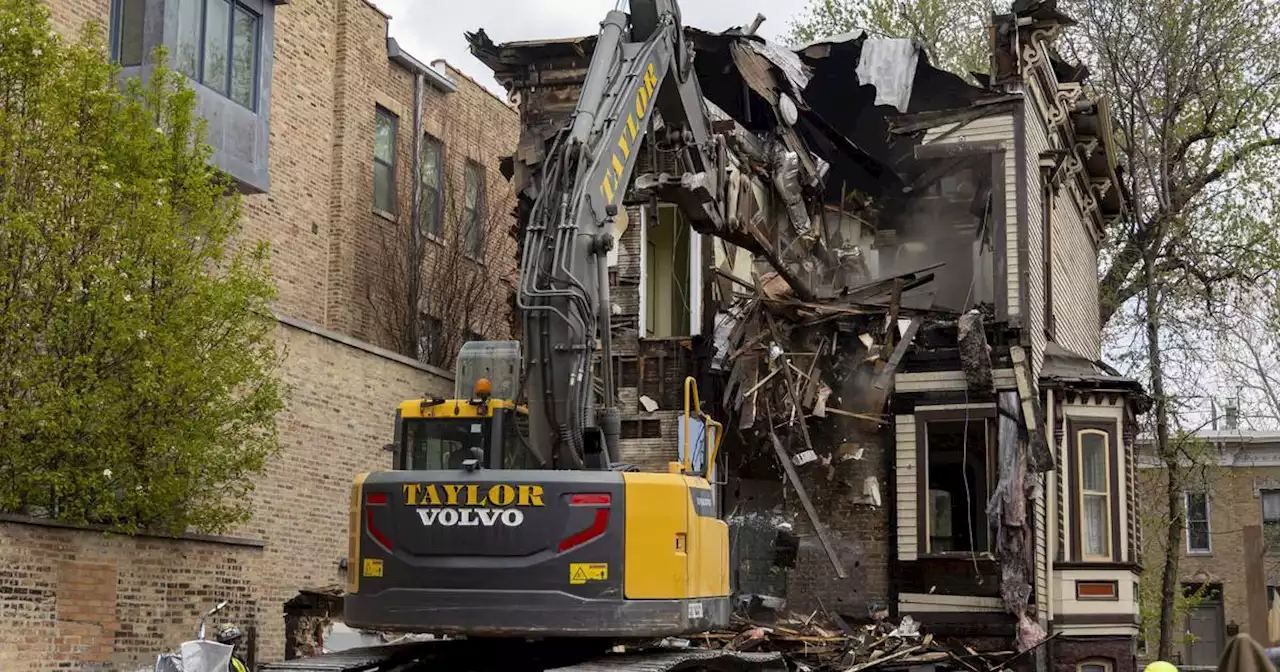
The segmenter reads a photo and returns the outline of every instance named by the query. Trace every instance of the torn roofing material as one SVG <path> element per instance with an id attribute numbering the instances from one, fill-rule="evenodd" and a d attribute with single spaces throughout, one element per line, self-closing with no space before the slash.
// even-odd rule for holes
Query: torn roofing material
<path id="1" fill-rule="evenodd" d="M 1138 381 L 1122 375 L 1116 370 L 1103 362 L 1090 359 L 1050 341 L 1046 343 L 1041 374 L 1042 383 L 1053 386 L 1081 386 L 1118 389 L 1140 392 L 1143 388 Z"/>

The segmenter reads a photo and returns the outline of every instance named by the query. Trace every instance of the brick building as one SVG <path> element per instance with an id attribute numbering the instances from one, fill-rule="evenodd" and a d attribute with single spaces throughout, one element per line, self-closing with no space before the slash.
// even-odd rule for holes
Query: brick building
<path id="1" fill-rule="evenodd" d="M 1084 96 L 1082 69 L 1061 60 L 1051 44 L 1073 22 L 1053 10 L 1031 6 L 1018 15 L 993 17 L 993 74 L 975 87 L 909 56 L 895 62 L 888 52 L 914 54 L 909 45 L 852 34 L 787 50 L 735 29 L 718 34 L 685 29 L 712 127 L 740 163 L 727 170 L 728 195 L 766 194 L 754 204 L 735 199 L 724 222 L 700 226 L 675 204 L 630 190 L 612 231 L 619 243 L 610 263 L 616 377 L 623 420 L 623 458 L 653 468 L 671 459 L 678 440 L 679 381 L 697 376 L 705 398 L 721 400 L 724 384 L 749 394 L 764 382 L 768 364 L 752 364 L 743 383 L 737 363 L 722 359 L 744 302 L 753 299 L 751 272 L 780 266 L 725 240 L 751 238 L 792 242 L 782 195 L 751 179 L 744 164 L 766 173 L 779 153 L 795 152 L 814 233 L 880 278 L 923 267 L 937 270 L 927 290 L 894 298 L 895 305 L 935 310 L 903 352 L 860 345 L 855 329 L 832 355 L 879 361 L 872 372 L 892 379 L 879 404 L 850 409 L 855 395 L 830 394 L 825 405 L 883 417 L 871 431 L 840 418 L 826 420 L 806 460 L 802 441 L 771 451 L 754 400 L 722 411 L 737 427 L 726 440 L 729 465 L 717 500 L 730 522 L 734 589 L 804 613 L 825 609 L 854 622 L 910 615 L 938 636 L 965 639 L 979 649 L 1010 649 L 1018 638 L 1039 628 L 1055 637 L 1025 660 L 1064 672 L 1134 672 L 1138 626 L 1139 524 L 1135 509 L 1133 454 L 1138 416 L 1147 404 L 1141 387 L 1102 363 L 1098 309 L 1097 246 L 1127 207 L 1117 173 L 1107 102 Z M 483 31 L 472 38 L 472 50 L 520 100 L 522 131 L 516 178 L 534 171 L 559 124 L 574 109 L 596 37 L 496 44 Z M 959 317 L 973 309 L 985 317 L 980 350 L 989 354 L 991 383 L 975 388 L 959 334 Z M 635 175 L 664 172 L 702 183 L 670 148 L 654 149 L 651 135 L 639 148 Z M 1001 520 L 988 517 L 986 504 L 1007 477 L 1018 484 L 999 496 L 1017 512 Z M 887 201 L 882 211 L 845 217 L 854 191 Z M 771 356 L 803 375 L 814 347 Z M 892 81 L 858 81 L 867 53 L 880 60 L 867 69 L 897 73 Z M 779 545 L 793 528 L 799 535 L 790 561 Z M 766 346 L 738 350 L 738 359 L 761 359 Z M 812 522 L 794 480 L 806 489 L 818 522 Z M 882 315 L 869 341 L 897 322 Z M 812 256 L 795 260 L 789 272 L 802 276 Z M 1026 545 L 1013 552 L 996 539 L 1017 537 Z M 782 473 L 781 459 L 795 462 L 798 480 Z M 1010 570 L 1026 585 L 1004 591 Z M 1017 460 L 1000 460 L 1006 439 Z M 996 412 L 1009 399 L 1016 411 Z"/>
<path id="2" fill-rule="evenodd" d="M 226 537 L 124 538 L 9 515 L 0 522 L 0 670 L 20 672 L 51 669 L 134 669 L 189 638 L 201 612 L 221 598 L 232 602 L 224 618 L 252 630 L 257 660 L 279 660 L 284 654 L 283 604 L 302 589 L 340 584 L 344 577 L 350 480 L 357 472 L 389 467 L 394 408 L 403 399 L 452 392 L 452 372 L 419 360 L 447 362 L 440 354 L 467 336 L 508 337 L 507 303 L 514 272 L 509 189 L 498 162 L 514 148 L 519 123 L 514 109 L 444 62 L 425 65 L 387 37 L 388 16 L 364 0 L 46 0 L 56 30 L 70 36 L 87 20 L 109 27 L 113 55 L 129 74 L 145 74 L 152 48 L 163 43 L 196 89 L 200 114 L 208 119 L 214 163 L 236 180 L 244 197 L 244 239 L 270 242 L 273 274 L 278 284 L 279 345 L 286 355 L 281 375 L 293 391 L 279 420 L 283 449 L 253 494 L 255 518 Z M 483 278 L 444 301 L 441 276 Z M 421 273 L 407 273 L 414 230 Z M 418 343 L 407 343 L 403 328 L 418 319 Z M 406 289 L 410 274 L 421 284 L 416 296 Z M 473 294 L 480 284 L 492 294 Z"/>
<path id="3" fill-rule="evenodd" d="M 1186 453 L 1194 458 L 1180 478 L 1184 483 L 1178 496 L 1183 516 L 1179 546 L 1179 585 L 1191 599 L 1186 612 L 1175 616 L 1175 663 L 1190 668 L 1215 668 L 1228 639 L 1237 631 L 1247 633 L 1264 646 L 1274 645 L 1280 632 L 1280 615 L 1272 615 L 1280 589 L 1280 433 L 1237 429 L 1213 429 L 1200 431 Z M 1146 444 L 1139 451 L 1139 486 L 1143 494 L 1145 520 L 1151 521 L 1151 529 L 1145 531 L 1145 564 L 1148 571 L 1159 573 L 1163 568 L 1166 531 L 1167 474 Z M 1153 653 L 1155 641 L 1147 643 Z"/>

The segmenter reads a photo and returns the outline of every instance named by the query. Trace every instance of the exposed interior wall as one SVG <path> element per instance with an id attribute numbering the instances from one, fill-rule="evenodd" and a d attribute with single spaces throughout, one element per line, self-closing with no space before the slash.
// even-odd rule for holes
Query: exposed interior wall
<path id="1" fill-rule="evenodd" d="M 980 143 L 997 145 L 1004 150 L 1004 174 L 1000 176 L 1003 181 L 1006 261 L 1006 282 L 1005 295 L 1007 299 L 1011 318 L 1018 318 L 1021 277 L 1019 273 L 1018 244 L 1017 174 L 1020 167 L 1014 147 L 1015 130 L 1013 114 L 1006 113 L 993 115 L 966 122 L 944 124 L 928 130 L 922 143 L 923 146 L 936 145 Z"/>
<path id="2" fill-rule="evenodd" d="M 645 245 L 645 285 L 644 306 L 646 330 L 645 337 L 669 337 L 690 335 L 693 304 L 699 297 L 698 289 L 692 286 L 691 237 L 697 237 L 676 207 L 672 205 L 659 205 L 658 217 L 646 220 Z"/>

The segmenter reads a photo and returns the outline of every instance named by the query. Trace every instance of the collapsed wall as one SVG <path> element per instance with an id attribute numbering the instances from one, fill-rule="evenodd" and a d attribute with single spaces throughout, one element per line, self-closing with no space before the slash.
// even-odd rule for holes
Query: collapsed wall
<path id="1" fill-rule="evenodd" d="M 718 504 L 733 530 L 734 586 L 745 606 L 824 608 L 853 619 L 876 618 L 894 609 L 895 582 L 917 584 L 939 577 L 898 576 L 896 530 L 887 504 L 894 496 L 895 417 L 891 406 L 895 377 L 907 361 L 963 369 L 973 393 L 994 397 L 993 365 L 1007 372 L 1027 363 L 1009 362 L 1008 298 L 1000 295 L 1011 183 L 1003 153 L 953 152 L 937 141 L 983 118 L 1008 118 L 1021 99 L 930 67 L 925 56 L 912 42 L 847 35 L 789 50 L 734 29 L 719 34 L 689 29 L 686 34 L 715 132 L 724 137 L 729 161 L 726 222 L 702 257 L 708 277 L 701 303 L 702 335 L 684 339 L 651 339 L 639 326 L 638 233 L 646 219 L 647 195 L 631 190 L 615 233 L 621 245 L 609 274 L 614 302 L 614 361 L 623 409 L 624 457 L 653 468 L 672 458 L 680 382 L 690 374 L 730 423 L 723 467 L 730 479 Z M 530 177 L 545 157 L 546 145 L 573 111 L 596 38 L 495 45 L 482 31 L 471 36 L 473 53 L 490 66 L 520 104 L 523 132 L 509 171 L 530 200 Z M 987 593 L 1003 601 L 1030 645 L 1039 637 L 1029 605 L 1031 522 L 1027 514 L 1030 474 L 1051 467 L 1038 426 L 1028 369 L 1006 412 L 1016 420 L 1002 435 L 1012 441 L 993 480 L 998 525 L 990 532 L 1000 563 L 975 578 Z M 636 173 L 675 169 L 649 142 Z M 972 580 L 941 589 L 970 590 Z"/>

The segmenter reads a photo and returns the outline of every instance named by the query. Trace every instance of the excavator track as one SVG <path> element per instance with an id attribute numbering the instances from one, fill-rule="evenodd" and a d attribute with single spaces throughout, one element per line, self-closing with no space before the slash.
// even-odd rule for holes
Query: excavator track
<path id="1" fill-rule="evenodd" d="M 430 671 L 469 672 L 636 672 L 781 672 L 789 669 L 780 653 L 772 652 L 744 652 L 721 649 L 653 649 L 616 654 L 608 653 L 581 658 L 563 650 L 543 647 L 533 643 L 517 642 L 496 646 L 485 641 L 442 641 L 404 644 L 364 648 L 312 657 L 259 665 L 258 672 L 409 672 Z M 570 663 L 566 658 L 580 658 Z"/>

